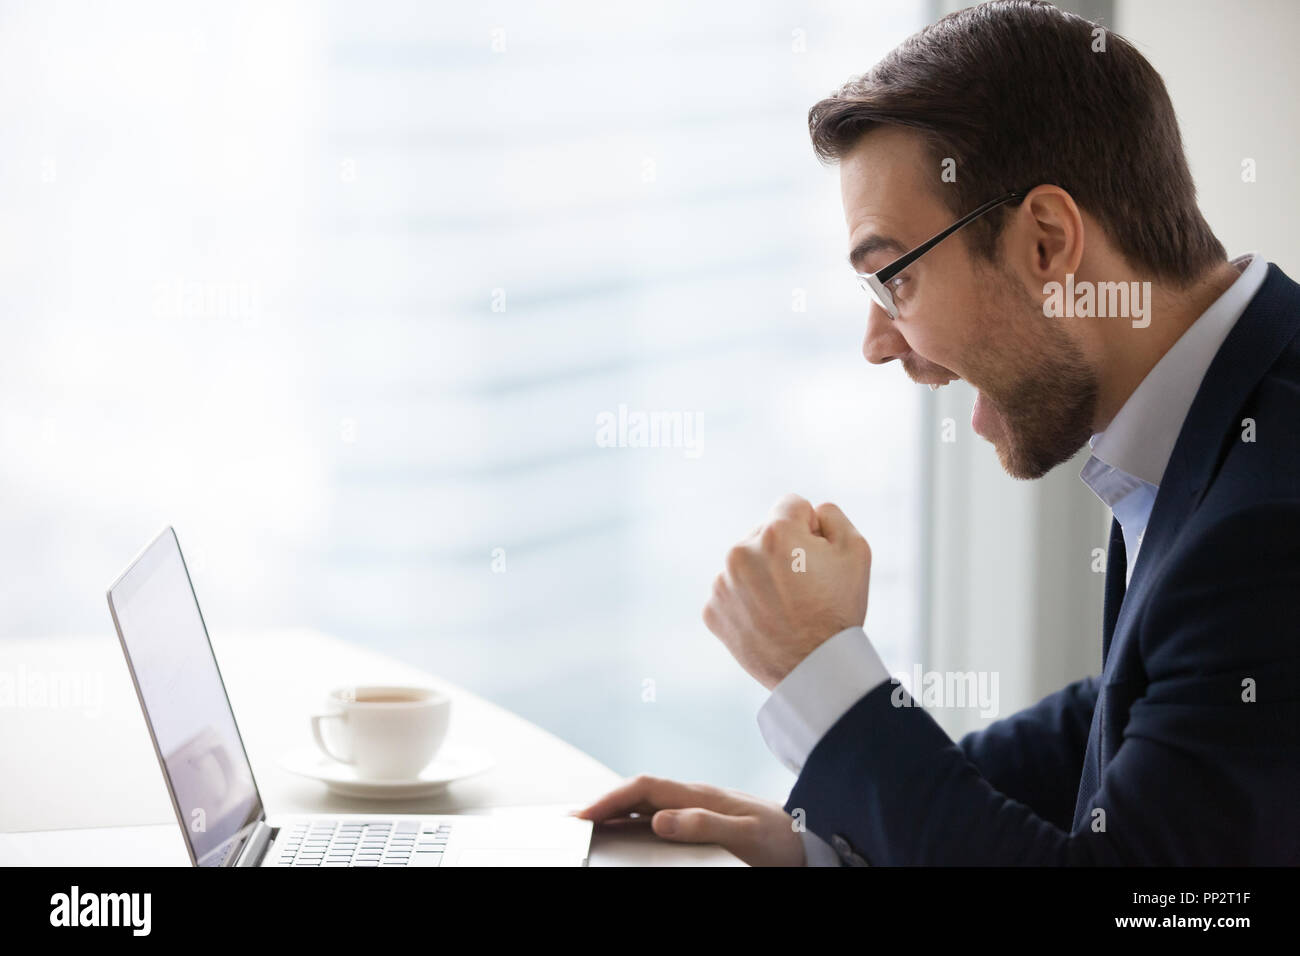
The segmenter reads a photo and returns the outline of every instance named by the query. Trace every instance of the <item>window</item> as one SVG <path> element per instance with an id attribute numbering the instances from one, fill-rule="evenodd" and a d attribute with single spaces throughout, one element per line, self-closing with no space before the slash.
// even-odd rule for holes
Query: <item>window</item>
<path id="1" fill-rule="evenodd" d="M 625 774 L 643 770 L 784 797 L 791 777 L 764 748 L 754 716 L 766 696 L 700 622 L 700 611 L 726 553 L 787 490 L 839 504 L 874 545 L 869 631 L 887 662 L 916 659 L 920 594 L 921 391 L 896 368 L 868 369 L 859 351 L 868 306 L 846 268 L 837 172 L 818 166 L 805 133 L 807 107 L 922 24 L 922 3 L 882 10 L 857 4 L 458 5 L 392 2 L 385 4 L 167 6 L 11 10 L 0 45 L 7 128 L 0 164 L 8 250 L 1 260 L 6 349 L 0 351 L 3 637 L 108 631 L 102 589 L 159 526 L 176 526 L 214 636 L 244 628 L 308 625 L 414 662 L 524 715 Z M 637 415 L 667 425 L 667 447 L 638 447 Z"/>

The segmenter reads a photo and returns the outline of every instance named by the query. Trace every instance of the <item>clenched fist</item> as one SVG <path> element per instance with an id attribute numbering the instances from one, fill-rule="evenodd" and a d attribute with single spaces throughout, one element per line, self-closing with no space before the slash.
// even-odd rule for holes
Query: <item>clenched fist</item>
<path id="1" fill-rule="evenodd" d="M 715 580 L 712 594 L 703 611 L 703 620 L 747 672 L 770 691 L 820 644 L 844 629 L 865 623 L 871 556 L 870 547 L 837 506 L 828 503 L 814 509 L 807 500 L 789 494 L 775 504 L 769 521 L 729 551 L 724 570 Z"/>

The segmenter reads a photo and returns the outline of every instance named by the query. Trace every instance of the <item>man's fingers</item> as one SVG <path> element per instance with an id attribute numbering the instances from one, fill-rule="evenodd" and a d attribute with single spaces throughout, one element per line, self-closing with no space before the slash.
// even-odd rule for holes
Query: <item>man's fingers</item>
<path id="1" fill-rule="evenodd" d="M 777 501 L 774 505 L 771 512 L 771 521 L 789 519 L 808 527 L 812 532 L 817 532 L 819 526 L 818 517 L 810 502 L 796 494 L 787 494 Z"/>
<path id="2" fill-rule="evenodd" d="M 799 496 L 792 493 L 784 496 L 773 505 L 767 522 L 755 526 L 742 541 L 743 543 L 760 537 L 766 528 L 777 521 L 788 520 L 808 527 L 813 534 L 819 535 L 823 534 L 818 516 L 811 503 Z"/>
<path id="3" fill-rule="evenodd" d="M 734 851 L 754 840 L 758 822 L 757 817 L 730 815 L 703 808 L 694 807 L 675 810 L 662 810 L 654 815 L 651 826 L 654 833 L 663 838 L 677 842 L 696 843 L 715 843 Z"/>
<path id="4" fill-rule="evenodd" d="M 828 502 L 821 505 L 814 511 L 820 523 L 823 536 L 833 543 L 837 543 L 845 537 L 859 534 L 856 529 L 838 506 Z"/>
<path id="5" fill-rule="evenodd" d="M 648 811 L 638 816 L 611 817 L 600 822 L 600 828 L 615 831 L 637 831 L 649 828 L 653 814 Z"/>
<path id="6" fill-rule="evenodd" d="M 613 817 L 620 817 L 632 812 L 651 812 L 657 809 L 706 806 L 713 807 L 719 804 L 719 795 L 709 788 L 645 775 L 640 775 L 609 792 L 592 804 L 574 814 L 597 822 Z"/>

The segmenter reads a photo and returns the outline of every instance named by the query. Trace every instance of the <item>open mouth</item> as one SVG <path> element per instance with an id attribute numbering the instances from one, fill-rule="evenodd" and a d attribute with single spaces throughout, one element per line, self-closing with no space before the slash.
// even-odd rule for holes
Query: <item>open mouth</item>
<path id="1" fill-rule="evenodd" d="M 996 414 L 992 403 L 980 390 L 976 388 L 976 396 L 972 407 L 971 418 L 972 429 L 980 436 L 990 440 L 997 429 Z M 936 391 L 955 382 L 964 380 L 959 376 L 954 375 L 933 381 L 918 381 L 917 384 L 928 386 L 932 391 Z"/>
<path id="2" fill-rule="evenodd" d="M 973 431 L 985 439 L 992 441 L 997 427 L 996 413 L 992 402 L 981 391 L 977 391 L 975 402 L 972 407 L 971 424 Z"/>
<path id="3" fill-rule="evenodd" d="M 961 381 L 960 376 L 953 376 L 953 377 L 940 381 L 928 383 L 924 382 L 919 384 L 927 385 L 933 391 L 935 391 L 950 384 L 955 381 Z"/>

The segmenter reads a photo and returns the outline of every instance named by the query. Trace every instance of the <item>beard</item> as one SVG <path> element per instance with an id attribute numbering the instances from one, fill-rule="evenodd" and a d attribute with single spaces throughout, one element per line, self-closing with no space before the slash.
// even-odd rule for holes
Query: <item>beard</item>
<path id="1" fill-rule="evenodd" d="M 1040 356 L 1035 368 L 1020 375 L 1015 386 L 986 390 L 984 399 L 990 402 L 1004 425 L 1002 440 L 993 442 L 1002 466 L 1013 478 L 1035 480 L 1072 457 L 1090 438 L 1097 391 L 1096 380 L 1088 370 L 1071 363 L 1075 359 L 1082 360 L 1074 343 L 1064 339 L 1064 344 L 1075 351 L 1075 355 Z"/>
<path id="2" fill-rule="evenodd" d="M 1003 469 L 1017 479 L 1037 479 L 1073 456 L 1090 438 L 1098 393 L 1098 378 L 1078 345 L 1056 324 L 1059 320 L 1044 316 L 1041 302 L 1034 299 L 1010 271 L 990 266 L 986 288 L 1005 290 L 1004 302 L 991 302 L 975 323 L 978 331 L 963 377 L 981 392 L 982 401 L 990 404 L 997 424 L 990 437 Z"/>

